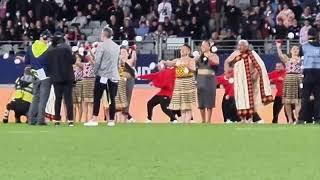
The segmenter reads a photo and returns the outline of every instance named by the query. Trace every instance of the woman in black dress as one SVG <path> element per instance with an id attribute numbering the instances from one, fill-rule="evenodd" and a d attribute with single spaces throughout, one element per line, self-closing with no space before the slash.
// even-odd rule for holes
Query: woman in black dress
<path id="1" fill-rule="evenodd" d="M 197 74 L 196 78 L 197 84 L 198 106 L 200 110 L 202 121 L 204 123 L 211 123 L 212 110 L 215 106 L 216 88 L 216 78 L 215 73 L 217 69 L 217 67 L 219 63 L 219 57 L 215 54 L 211 52 L 210 47 L 210 42 L 208 41 L 203 41 L 201 45 L 201 55 L 197 62 Z M 206 110 L 207 112 L 207 117 L 206 114 Z"/>

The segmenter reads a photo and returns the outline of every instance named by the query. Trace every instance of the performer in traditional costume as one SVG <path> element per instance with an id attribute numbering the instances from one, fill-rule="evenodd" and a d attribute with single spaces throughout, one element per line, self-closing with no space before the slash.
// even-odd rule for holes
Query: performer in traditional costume
<path id="1" fill-rule="evenodd" d="M 96 43 L 92 45 L 94 46 L 88 48 L 88 52 L 86 56 L 85 57 L 85 62 L 82 63 L 83 69 L 83 74 L 81 82 L 82 86 L 82 91 L 81 95 L 82 103 L 82 110 L 85 121 L 86 121 L 91 118 L 92 113 L 93 109 L 93 95 L 95 79 L 94 69 L 94 65 L 95 49 L 98 44 L 99 43 Z"/>
<path id="2" fill-rule="evenodd" d="M 196 69 L 195 66 L 195 60 L 190 57 L 191 48 L 187 45 L 183 45 L 180 50 L 181 57 L 170 61 L 164 61 L 163 63 L 167 66 L 172 67 L 176 66 L 176 77 L 173 94 L 170 105 L 169 104 L 169 109 L 174 110 L 181 110 L 181 119 L 185 122 L 189 123 L 192 117 L 192 106 L 195 102 L 195 82 L 194 73 Z"/>
<path id="3" fill-rule="evenodd" d="M 134 45 L 130 46 L 132 47 L 127 48 L 128 50 L 128 57 L 123 60 L 125 61 L 124 72 L 127 80 L 126 83 L 126 93 L 127 97 L 128 105 L 124 110 L 124 113 L 126 117 L 127 115 L 128 122 L 134 122 L 134 120 L 130 113 L 130 107 L 133 90 L 135 83 L 135 68 L 137 60 L 136 46 Z"/>
<path id="4" fill-rule="evenodd" d="M 272 95 L 269 78 L 263 61 L 255 51 L 249 49 L 249 45 L 248 41 L 244 40 L 240 40 L 238 44 L 238 49 L 234 52 L 226 59 L 225 64 L 225 71 L 229 70 L 231 66 L 233 66 L 234 74 L 234 85 L 236 106 L 238 111 L 238 114 L 241 118 L 243 122 L 246 122 L 247 117 L 251 122 L 253 115 L 261 105 L 269 104 L 273 100 Z"/>
<path id="5" fill-rule="evenodd" d="M 117 94 L 115 98 L 116 106 L 116 122 L 123 121 L 127 118 L 124 117 L 124 111 L 128 104 L 126 90 L 127 82 L 127 72 L 125 72 L 125 67 L 127 63 L 128 53 L 127 49 L 123 47 L 121 47 L 120 50 L 120 65 L 119 69 L 120 79 L 118 85 L 118 89 Z"/>
<path id="6" fill-rule="evenodd" d="M 79 53 L 75 54 L 76 63 L 73 66 L 74 73 L 75 79 L 74 86 L 72 90 L 73 108 L 74 115 L 74 119 L 77 120 L 78 118 L 79 122 L 81 122 L 82 114 L 82 90 L 83 90 L 81 81 L 83 76 L 83 67 L 82 63 L 83 61 L 83 57 L 82 57 Z"/>
<path id="7" fill-rule="evenodd" d="M 203 41 L 201 45 L 201 55 L 197 61 L 196 65 L 197 67 L 196 75 L 197 87 L 198 103 L 198 107 L 200 110 L 202 121 L 204 123 L 211 123 L 212 110 L 215 106 L 216 90 L 216 79 L 215 72 L 219 63 L 219 57 L 215 54 L 210 51 L 211 46 L 209 41 Z M 207 110 L 207 115 L 206 113 Z"/>
<path id="8" fill-rule="evenodd" d="M 170 122 L 173 123 L 177 123 L 177 119 L 175 115 L 176 113 L 168 108 L 170 101 L 172 97 L 174 85 L 175 84 L 176 72 L 175 68 L 166 68 L 168 69 L 161 70 L 158 72 L 145 75 L 139 76 L 139 78 L 149 80 L 151 80 L 151 84 L 155 87 L 160 88 L 160 91 L 149 100 L 147 104 L 147 110 L 148 114 L 146 123 L 150 123 L 152 122 L 153 110 L 154 107 L 160 104 L 161 108 L 162 111 L 170 118 Z M 164 66 L 160 61 L 160 65 Z M 177 111 L 175 112 L 179 112 L 181 111 Z"/>
<path id="9" fill-rule="evenodd" d="M 126 40 L 122 42 L 122 47 L 128 51 L 126 52 L 123 51 L 124 54 L 122 60 L 124 62 L 123 71 L 125 72 L 123 72 L 126 79 L 126 93 L 128 106 L 124 109 L 123 113 L 126 117 L 129 123 L 134 122 L 134 120 L 130 113 L 129 112 L 130 108 L 130 104 L 132 96 L 133 89 L 135 84 L 135 69 L 137 58 L 136 50 L 136 46 L 134 45 L 130 47 L 128 47 L 128 43 L 129 44 Z"/>
<path id="10" fill-rule="evenodd" d="M 273 110 L 273 118 L 272 123 L 278 123 L 278 117 L 280 113 L 283 106 L 283 98 L 282 100 L 283 92 L 283 83 L 286 75 L 286 71 L 283 63 L 277 63 L 276 66 L 275 70 L 268 74 L 270 79 L 271 83 L 275 84 L 277 91 L 274 99 Z"/>
<path id="11" fill-rule="evenodd" d="M 302 82 L 301 69 L 301 61 L 299 55 L 299 47 L 294 45 L 291 49 L 291 56 L 290 58 L 286 55 L 282 53 L 281 47 L 281 43 L 277 41 L 276 45 L 277 47 L 277 51 L 281 61 L 286 64 L 286 76 L 284 81 L 283 102 L 287 116 L 288 116 L 289 123 L 293 123 L 293 116 L 297 119 L 301 108 L 301 104 L 300 89 L 300 83 Z M 292 105 L 295 105 L 295 110 L 294 116 L 292 113 Z"/>

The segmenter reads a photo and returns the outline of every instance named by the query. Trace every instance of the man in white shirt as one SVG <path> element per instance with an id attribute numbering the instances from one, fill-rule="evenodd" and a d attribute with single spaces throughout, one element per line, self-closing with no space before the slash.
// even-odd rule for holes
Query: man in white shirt
<path id="1" fill-rule="evenodd" d="M 170 0 L 162 0 L 162 2 L 158 5 L 159 21 L 159 22 L 163 23 L 161 22 L 164 22 L 165 17 L 168 17 L 170 20 L 172 13 L 172 6 L 170 2 L 168 1 Z"/>

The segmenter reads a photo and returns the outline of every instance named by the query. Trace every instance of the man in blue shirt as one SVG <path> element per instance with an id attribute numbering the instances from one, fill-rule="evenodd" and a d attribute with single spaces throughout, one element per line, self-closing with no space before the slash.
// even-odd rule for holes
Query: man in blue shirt
<path id="1" fill-rule="evenodd" d="M 36 73 L 36 79 L 33 84 L 33 99 L 29 110 L 28 117 L 28 121 L 30 125 L 46 125 L 45 120 L 45 110 L 46 106 L 49 96 L 51 85 L 51 81 L 49 77 L 46 77 L 47 71 L 47 66 L 48 62 L 45 58 L 45 53 L 47 52 L 49 39 L 51 35 L 49 31 L 45 31 L 40 34 L 40 39 L 35 41 L 32 46 L 28 48 L 24 59 L 26 64 L 31 65 L 32 69 L 34 69 Z"/>
<path id="2" fill-rule="evenodd" d="M 299 116 L 298 124 L 302 124 L 306 121 L 310 121 L 309 110 L 308 108 L 310 103 L 310 97 L 313 93 L 314 97 L 314 107 L 316 107 L 314 110 L 314 119 L 316 123 L 320 123 L 320 66 L 320 44 L 318 38 L 318 33 L 315 28 L 311 28 L 308 32 L 308 42 L 302 45 L 300 52 L 303 57 L 303 79 L 302 90 L 301 97 L 302 95 L 301 110 Z"/>

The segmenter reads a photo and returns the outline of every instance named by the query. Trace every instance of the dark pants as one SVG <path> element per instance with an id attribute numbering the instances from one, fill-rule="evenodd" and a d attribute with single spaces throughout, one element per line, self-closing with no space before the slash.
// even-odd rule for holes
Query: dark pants
<path id="1" fill-rule="evenodd" d="M 273 118 L 272 123 L 278 123 L 278 118 L 280 113 L 283 106 L 282 101 L 282 97 L 280 96 L 276 96 L 274 100 L 273 109 Z"/>
<path id="2" fill-rule="evenodd" d="M 106 90 L 107 95 L 108 99 L 108 102 L 110 102 L 109 110 L 109 114 L 110 120 L 114 120 L 116 110 L 115 105 L 115 97 L 117 93 L 118 87 L 118 83 L 113 82 L 110 80 L 107 81 L 107 84 L 104 84 L 100 83 L 100 78 L 102 77 L 97 76 L 96 78 L 94 90 L 94 97 L 93 114 L 94 116 L 98 116 L 99 115 L 100 105 L 101 99 L 104 91 Z"/>
<path id="3" fill-rule="evenodd" d="M 232 121 L 233 122 L 237 122 L 241 120 L 237 114 L 237 110 L 234 97 L 229 97 L 227 100 L 227 96 L 225 93 L 223 98 L 222 105 L 222 110 L 224 118 L 224 122 L 226 122 L 228 119 Z"/>
<path id="4" fill-rule="evenodd" d="M 48 79 L 42 80 L 36 80 L 33 84 L 33 97 L 32 102 L 29 109 L 28 116 L 28 122 L 31 124 L 37 124 L 35 123 L 41 124 L 45 123 L 45 110 L 46 106 L 50 93 L 51 85 L 51 81 L 49 77 Z"/>
<path id="5" fill-rule="evenodd" d="M 55 95 L 56 96 L 54 110 L 55 108 L 55 120 L 60 121 L 61 119 L 61 115 L 60 110 L 61 112 L 62 99 L 63 97 L 66 107 L 67 113 L 67 117 L 69 121 L 73 121 L 73 106 L 72 95 L 73 83 L 71 82 L 63 82 L 61 83 L 53 83 Z"/>
<path id="6" fill-rule="evenodd" d="M 313 93 L 314 97 L 314 108 L 315 106 L 314 110 L 314 120 L 319 123 L 320 117 L 320 70 L 315 69 L 309 70 L 311 69 L 305 69 L 304 72 L 303 84 L 302 93 L 302 97 L 301 110 L 300 110 L 298 123 L 303 123 L 306 121 L 311 121 L 308 108 L 310 104 L 310 97 Z"/>
<path id="7" fill-rule="evenodd" d="M 177 115 L 177 117 L 181 117 L 181 110 L 171 110 L 176 118 Z M 193 117 L 190 119 L 193 120 Z"/>
<path id="8" fill-rule="evenodd" d="M 28 111 L 30 106 L 30 103 L 23 100 L 17 99 L 13 101 L 12 100 L 9 104 L 8 103 L 6 107 L 8 111 L 13 110 L 15 113 L 15 122 L 17 123 L 21 123 L 21 121 L 20 117 L 23 116 L 27 116 Z"/>
<path id="9" fill-rule="evenodd" d="M 169 110 L 168 107 L 170 103 L 170 98 L 166 96 L 161 96 L 155 95 L 149 100 L 147 104 L 148 118 L 150 120 L 152 120 L 153 110 L 153 108 L 159 104 L 160 104 L 162 110 L 170 119 L 170 121 L 172 121 L 176 120 L 175 115 L 173 112 L 174 111 Z"/>
<path id="10" fill-rule="evenodd" d="M 306 108 L 308 112 L 307 115 L 308 113 L 308 118 L 307 116 L 306 120 L 307 118 L 306 123 L 313 123 L 314 119 L 315 121 L 314 117 L 314 113 L 316 110 L 314 104 L 314 100 L 310 100 L 308 104 L 308 107 Z"/>

